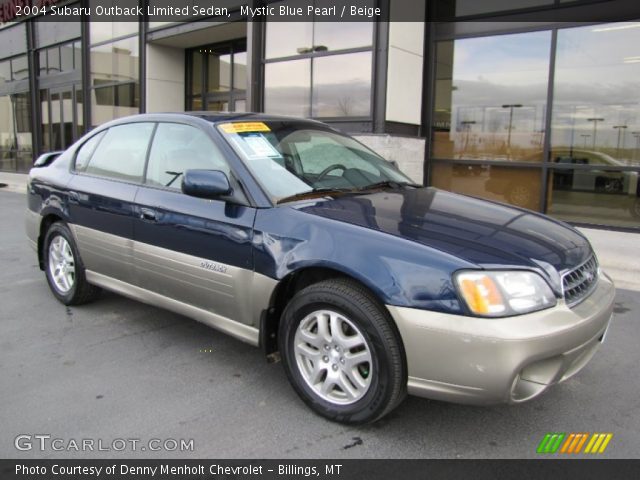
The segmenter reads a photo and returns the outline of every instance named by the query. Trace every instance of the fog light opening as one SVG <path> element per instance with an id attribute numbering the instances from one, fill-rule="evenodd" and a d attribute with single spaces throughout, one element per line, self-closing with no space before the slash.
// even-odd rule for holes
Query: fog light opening
<path id="1" fill-rule="evenodd" d="M 530 400 L 544 392 L 547 389 L 548 385 L 538 383 L 522 379 L 520 374 L 518 374 L 513 381 L 511 389 L 511 401 L 516 403 L 523 402 Z"/>

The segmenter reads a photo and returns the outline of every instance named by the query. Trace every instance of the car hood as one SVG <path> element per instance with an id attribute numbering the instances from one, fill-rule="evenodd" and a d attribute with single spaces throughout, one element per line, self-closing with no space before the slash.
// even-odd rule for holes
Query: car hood
<path id="1" fill-rule="evenodd" d="M 407 188 L 352 195 L 346 195 L 296 204 L 295 208 L 307 213 L 383 232 L 439 250 L 484 267 L 520 267 L 542 269 L 551 274 L 550 267 L 561 273 L 586 261 L 591 253 L 591 248 L 586 238 L 570 226 L 537 213 L 488 201 L 431 188 Z"/>

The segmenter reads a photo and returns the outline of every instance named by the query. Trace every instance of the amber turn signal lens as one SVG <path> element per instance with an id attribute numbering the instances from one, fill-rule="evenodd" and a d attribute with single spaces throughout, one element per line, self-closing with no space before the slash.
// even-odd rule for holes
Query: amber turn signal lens
<path id="1" fill-rule="evenodd" d="M 467 305 L 472 312 L 479 315 L 493 315 L 502 313 L 506 309 L 503 298 L 496 284 L 489 276 L 482 274 L 467 274 L 459 275 L 458 280 L 461 293 Z"/>

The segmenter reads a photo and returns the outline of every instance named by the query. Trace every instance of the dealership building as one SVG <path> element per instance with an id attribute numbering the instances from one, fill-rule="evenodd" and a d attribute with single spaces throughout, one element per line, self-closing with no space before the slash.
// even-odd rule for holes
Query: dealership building
<path id="1" fill-rule="evenodd" d="M 26 4 L 91 7 L 93 1 L 35 0 L 0 0 L 0 155 L 0 171 L 26 173 L 39 153 L 66 148 L 95 125 L 134 113 L 202 110 L 239 112 L 252 111 L 316 118 L 353 135 L 402 168 L 415 182 L 529 208 L 576 224 L 640 230 L 640 6 L 631 1 L 513 0 L 377 0 L 370 3 L 392 13 L 392 22 L 331 22 L 322 20 L 299 22 L 256 21 L 240 14 L 240 5 L 254 2 L 222 2 L 233 15 L 161 22 L 144 14 L 135 21 L 98 21 L 86 14 L 60 23 L 49 16 L 17 17 L 15 7 Z M 393 9 L 409 2 L 414 12 L 411 18 L 393 18 Z M 155 0 L 140 0 L 140 6 L 154 6 Z"/>

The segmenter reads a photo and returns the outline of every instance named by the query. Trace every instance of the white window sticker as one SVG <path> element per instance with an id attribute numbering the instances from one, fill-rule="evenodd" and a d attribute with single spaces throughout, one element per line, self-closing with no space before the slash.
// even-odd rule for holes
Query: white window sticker
<path id="1" fill-rule="evenodd" d="M 270 158 L 274 157 L 281 158 L 281 155 L 262 134 L 251 134 L 240 136 L 242 141 L 236 143 L 245 145 L 239 145 L 244 152 L 246 153 L 248 158 L 262 158 L 266 157 Z"/>

